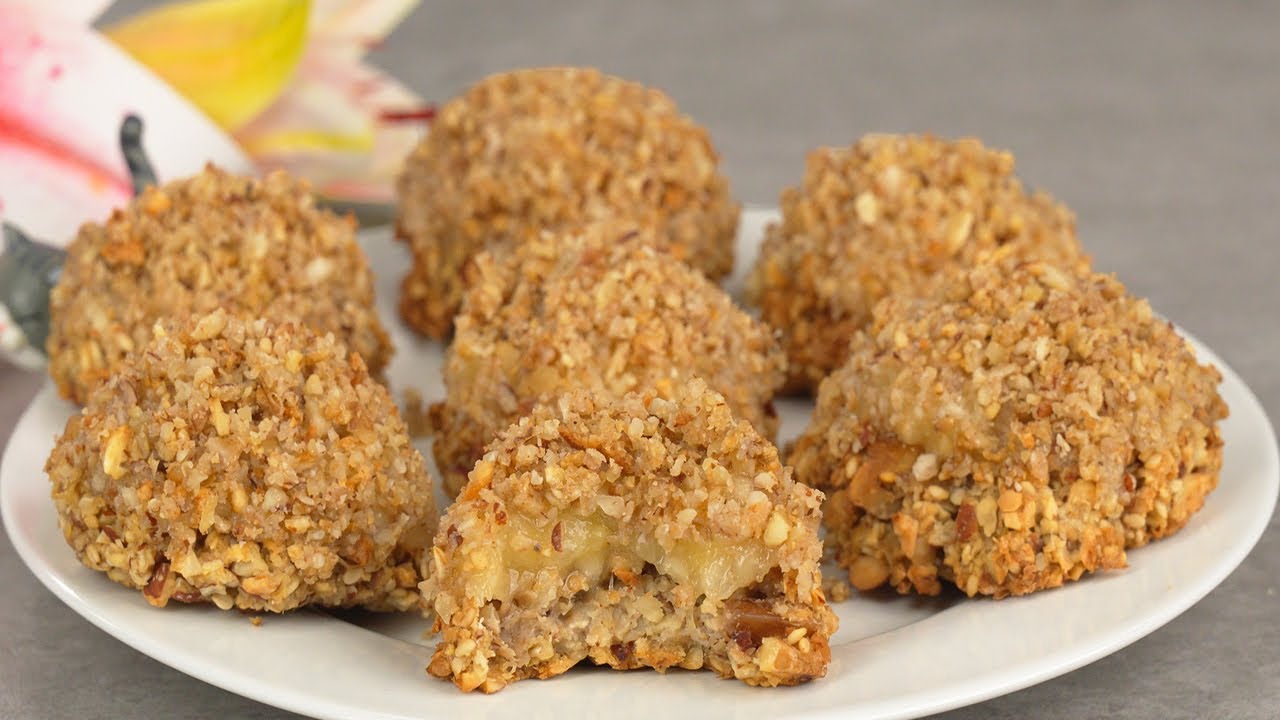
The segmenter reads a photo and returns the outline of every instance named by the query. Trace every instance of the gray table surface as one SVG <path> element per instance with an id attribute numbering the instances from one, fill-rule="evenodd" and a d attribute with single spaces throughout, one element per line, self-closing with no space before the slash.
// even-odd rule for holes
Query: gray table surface
<path id="1" fill-rule="evenodd" d="M 426 2 L 373 57 L 431 99 L 446 99 L 489 72 L 527 65 L 585 64 L 661 87 L 710 129 L 737 194 L 747 202 L 772 203 L 782 187 L 798 180 L 805 151 L 818 144 L 845 144 L 868 131 L 931 131 L 945 135 L 971 134 L 1015 151 L 1023 178 L 1054 193 L 1078 212 L 1080 234 L 1101 269 L 1115 272 L 1136 293 L 1205 341 L 1242 375 L 1274 418 L 1280 418 L 1280 338 L 1275 311 L 1280 310 L 1280 225 L 1280 4 L 1079 2 L 1044 5 L 1001 3 L 701 2 Z M 1056 680 L 948 714 L 947 718 L 1215 717 L 1272 719 L 1280 715 L 1280 539 L 1274 517 L 1258 548 L 1215 592 L 1170 624 L 1124 650 Z M 191 679 L 117 642 L 63 606 L 35 580 L 0 534 L 0 718 L 280 718 L 293 716 Z M 42 378 L 0 368 L 0 439 L 5 439 Z M 116 15 L 145 3 L 127 1 L 111 11 Z"/>

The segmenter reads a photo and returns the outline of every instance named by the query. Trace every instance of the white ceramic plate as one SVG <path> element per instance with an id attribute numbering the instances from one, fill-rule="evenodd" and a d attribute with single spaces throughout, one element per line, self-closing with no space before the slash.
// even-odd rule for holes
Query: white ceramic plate
<path id="1" fill-rule="evenodd" d="M 204 681 L 272 705 L 321 718 L 369 719 L 474 716 L 528 720 L 607 713 L 613 717 L 673 720 L 714 716 L 899 718 L 917 716 L 976 702 L 1057 676 L 1120 649 L 1163 625 L 1206 595 L 1242 561 L 1264 530 L 1275 503 L 1280 474 L 1274 434 L 1261 406 L 1240 378 L 1203 346 L 1196 346 L 1201 358 L 1217 364 L 1225 376 L 1221 390 L 1232 411 L 1222 428 L 1226 444 L 1222 483 L 1181 534 L 1130 553 L 1130 567 L 1033 596 L 1004 600 L 925 599 L 885 595 L 859 596 L 837 606 L 841 621 L 827 678 L 802 687 L 763 691 L 696 672 L 618 672 L 584 667 L 552 680 L 519 682 L 493 696 L 464 695 L 447 683 L 424 676 L 431 643 L 420 636 L 427 623 L 414 615 L 328 614 L 308 610 L 267 619 L 255 628 L 244 615 L 203 607 L 151 608 L 140 596 L 79 565 L 58 531 L 42 465 L 56 435 L 73 409 L 46 386 L 19 421 L 0 466 L 0 503 L 11 540 L 30 568 L 61 600 L 102 629 L 148 655 Z M 380 306 L 399 350 L 390 372 L 395 387 L 417 386 L 429 400 L 440 397 L 440 345 L 410 337 L 393 312 L 400 278 L 408 263 L 405 250 L 381 230 L 363 236 L 379 278 Z M 735 288 L 753 259 L 770 211 L 749 210 L 744 215 Z M 808 419 L 809 402 L 782 403 L 783 438 L 796 436 Z"/>

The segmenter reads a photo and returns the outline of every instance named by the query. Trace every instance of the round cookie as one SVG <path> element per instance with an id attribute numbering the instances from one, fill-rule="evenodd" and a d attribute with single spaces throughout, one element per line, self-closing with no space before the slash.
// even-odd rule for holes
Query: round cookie
<path id="1" fill-rule="evenodd" d="M 790 391 L 816 391 L 819 382 L 847 358 L 846 346 L 855 332 L 869 321 L 872 308 L 883 296 L 926 296 L 948 272 L 965 269 L 990 256 L 1019 260 L 1037 260 L 1083 269 L 1090 263 L 1075 239 L 1073 214 L 1043 193 L 1028 195 L 1014 175 L 1013 155 L 983 147 L 975 138 L 947 141 L 930 136 L 868 135 L 849 148 L 820 148 L 809 155 L 802 184 L 781 194 L 782 222 L 770 226 L 748 284 L 748 296 L 767 323 L 781 331 L 788 355 Z"/>
<path id="2" fill-rule="evenodd" d="M 495 249 L 476 258 L 471 285 L 445 363 L 446 400 L 431 409 L 437 431 L 433 450 L 448 493 L 456 494 L 484 447 L 496 434 L 528 412 L 536 402 L 579 388 L 613 398 L 646 387 L 668 388 L 697 376 L 724 395 L 734 414 L 752 423 L 765 437 L 773 437 L 779 423 L 770 400 L 785 378 L 785 358 L 771 330 L 736 307 L 727 294 L 699 273 L 674 259 L 656 233 L 618 222 L 591 224 L 574 233 L 545 233 L 524 243 Z"/>
<path id="3" fill-rule="evenodd" d="M 354 221 L 318 208 L 307 184 L 278 171 L 260 180 L 236 176 L 209 165 L 201 174 L 159 187 L 149 187 L 127 207 L 116 211 L 104 224 L 86 223 L 70 246 L 63 273 L 51 296 L 52 323 L 47 345 L 50 372 L 64 398 L 83 404 L 96 384 L 118 372 L 125 355 L 147 343 L 155 322 L 168 318 L 180 320 L 217 309 L 280 321 L 299 321 L 333 334 L 364 359 L 373 374 L 378 377 L 393 353 L 389 338 L 375 313 L 373 276 L 355 236 Z"/>
<path id="4" fill-rule="evenodd" d="M 400 309 L 409 326 L 437 339 L 448 335 L 465 290 L 463 268 L 491 240 L 529 241 L 545 229 L 564 229 L 590 221 L 615 218 L 653 226 L 671 242 L 674 254 L 715 280 L 731 271 L 739 207 L 731 198 L 706 130 L 681 113 L 665 93 L 589 69 L 563 67 L 519 70 L 490 76 L 442 107 L 422 142 L 407 159 L 398 183 L 399 209 L 396 234 L 410 245 L 415 260 L 403 284 Z"/>
<path id="5" fill-rule="evenodd" d="M 886 299 L 875 308 L 872 325 L 853 341 L 847 363 L 822 382 L 813 421 L 788 455 L 799 479 L 826 492 L 827 542 L 857 588 L 864 590 L 887 584 L 901 592 L 938 593 L 946 580 L 970 595 L 1016 595 L 1058 586 L 1087 572 L 1125 566 L 1126 551 L 1182 528 L 1217 483 L 1223 448 L 1217 424 L 1228 412 L 1216 389 L 1221 376 L 1213 367 L 1199 364 L 1185 340 L 1112 277 L 1089 273 L 1072 274 L 1042 263 L 1010 267 L 992 263 L 953 277 L 933 300 Z"/>
<path id="6" fill-rule="evenodd" d="M 318 336 L 305 326 L 241 320 L 220 310 L 168 329 L 157 324 L 154 336 L 93 391 L 84 410 L 70 419 L 46 464 L 61 529 L 82 563 L 123 585 L 141 590 L 147 601 L 159 607 L 174 601 L 279 612 L 305 605 L 405 610 L 417 604 L 418 569 L 436 523 L 431 482 L 385 387 L 370 377 L 360 356 L 350 353 L 330 335 Z"/>

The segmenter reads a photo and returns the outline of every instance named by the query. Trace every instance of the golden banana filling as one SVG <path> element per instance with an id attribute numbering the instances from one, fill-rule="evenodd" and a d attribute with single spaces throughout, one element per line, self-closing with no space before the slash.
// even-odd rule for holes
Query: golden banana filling
<path id="1" fill-rule="evenodd" d="M 639 538 L 624 540 L 620 539 L 617 521 L 601 513 L 590 516 L 564 515 L 553 521 L 536 522 L 527 518 L 509 516 L 506 526 L 497 533 L 483 568 L 477 568 L 482 597 L 494 600 L 510 601 L 514 575 L 552 570 L 561 580 L 578 572 L 588 585 L 601 585 L 612 575 L 617 577 L 640 576 L 648 563 L 659 574 L 686 588 L 695 595 L 722 601 L 738 590 L 761 581 L 777 564 L 776 554 L 762 541 L 726 541 L 678 540 L 665 550 L 656 540 Z"/>

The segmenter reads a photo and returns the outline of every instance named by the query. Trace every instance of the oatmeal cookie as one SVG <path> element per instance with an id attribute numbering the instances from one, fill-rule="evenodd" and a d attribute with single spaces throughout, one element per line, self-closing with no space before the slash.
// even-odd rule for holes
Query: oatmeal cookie
<path id="1" fill-rule="evenodd" d="M 830 658 L 829 639 L 838 621 L 822 594 L 818 529 L 822 494 L 793 480 L 773 445 L 732 414 L 722 397 L 696 379 L 665 397 L 653 389 L 612 399 L 577 390 L 541 406 L 502 433 L 474 468 L 460 498 L 441 519 L 422 596 L 442 635 L 427 671 L 466 690 L 495 691 L 520 678 L 550 678 L 585 660 L 615 668 L 705 669 L 758 686 L 794 685 L 824 675 Z"/>
<path id="2" fill-rule="evenodd" d="M 725 397 L 732 411 L 770 439 L 779 425 L 770 400 L 785 378 L 785 357 L 772 331 L 740 310 L 718 286 L 675 259 L 653 231 L 613 221 L 589 225 L 574 233 L 545 233 L 499 253 L 497 248 L 476 257 L 471 288 L 458 317 L 454 339 L 447 352 L 445 370 L 446 400 L 432 408 L 432 425 L 438 429 L 433 450 L 448 492 L 455 496 L 485 446 L 502 430 L 529 412 L 536 402 L 580 387 L 598 395 L 617 396 L 652 385 L 668 389 L 698 375 Z"/>
<path id="3" fill-rule="evenodd" d="M 976 138 L 947 141 L 929 136 L 868 135 L 849 148 L 822 148 L 809 155 L 802 186 L 786 190 L 781 197 L 782 222 L 770 226 L 748 284 L 749 301 L 759 306 L 764 320 L 782 331 L 789 360 L 789 391 L 816 391 L 819 382 L 847 358 L 846 347 L 854 332 L 869 322 L 871 309 L 879 299 L 889 295 L 926 296 L 947 272 L 964 269 L 993 254 L 1015 259 L 1044 261 L 1083 270 L 1090 263 L 1076 240 L 1072 213 L 1043 193 L 1028 195 L 1014 175 L 1013 155 L 985 148 Z"/>
<path id="4" fill-rule="evenodd" d="M 70 418 L 46 465 L 63 534 L 83 563 L 127 587 L 139 589 L 150 604 L 210 602 L 220 608 L 281 612 L 307 604 L 403 611 L 417 604 L 418 569 L 435 528 L 435 512 L 431 482 L 385 387 L 370 378 L 360 355 L 348 352 L 332 335 L 318 336 L 305 326 L 241 320 L 220 310 L 175 326 L 156 325 L 154 336 L 93 391 L 83 412 Z"/>
<path id="5" fill-rule="evenodd" d="M 679 112 L 672 100 L 660 91 L 583 68 L 541 68 L 492 75 L 442 107 L 425 138 L 406 161 L 398 183 L 399 209 L 396 234 L 411 246 L 415 262 L 404 281 L 400 309 L 409 326 L 437 339 L 448 335 L 465 289 L 463 267 L 495 237 L 523 243 L 543 231 L 609 217 L 652 225 L 672 242 L 674 253 L 715 280 L 731 271 L 739 207 L 730 197 L 727 182 L 718 171 L 718 158 L 704 129 Z"/>
<path id="6" fill-rule="evenodd" d="M 1217 424 L 1228 412 L 1216 389 L 1221 377 L 1214 367 L 1198 364 L 1191 348 L 1169 323 L 1154 317 L 1147 302 L 1130 296 L 1115 278 L 1034 263 L 1013 267 L 991 264 L 954 276 L 933 300 L 885 299 L 874 309 L 872 325 L 852 341 L 848 362 L 822 382 L 812 423 L 788 456 L 799 479 L 826 492 L 827 539 L 855 587 L 864 590 L 887 584 L 901 592 L 938 593 L 943 579 L 971 595 L 1016 595 L 1061 585 L 1088 572 L 1125 566 L 1127 550 L 1177 531 L 1217 485 L 1223 446 Z"/>
<path id="7" fill-rule="evenodd" d="M 63 273 L 51 296 L 52 325 L 47 344 L 50 373 L 63 396 L 83 405 L 94 385 L 117 372 L 125 355 L 148 342 L 154 323 L 165 318 L 180 320 L 218 308 L 277 321 L 300 321 L 336 336 L 364 359 L 373 374 L 378 377 L 393 353 L 389 339 L 375 312 L 373 276 L 355 237 L 354 221 L 317 208 L 307 184 L 277 171 L 260 180 L 235 176 L 209 165 L 200 175 L 146 190 L 126 208 L 116 211 L 104 224 L 86 223 L 70 245 Z"/>

